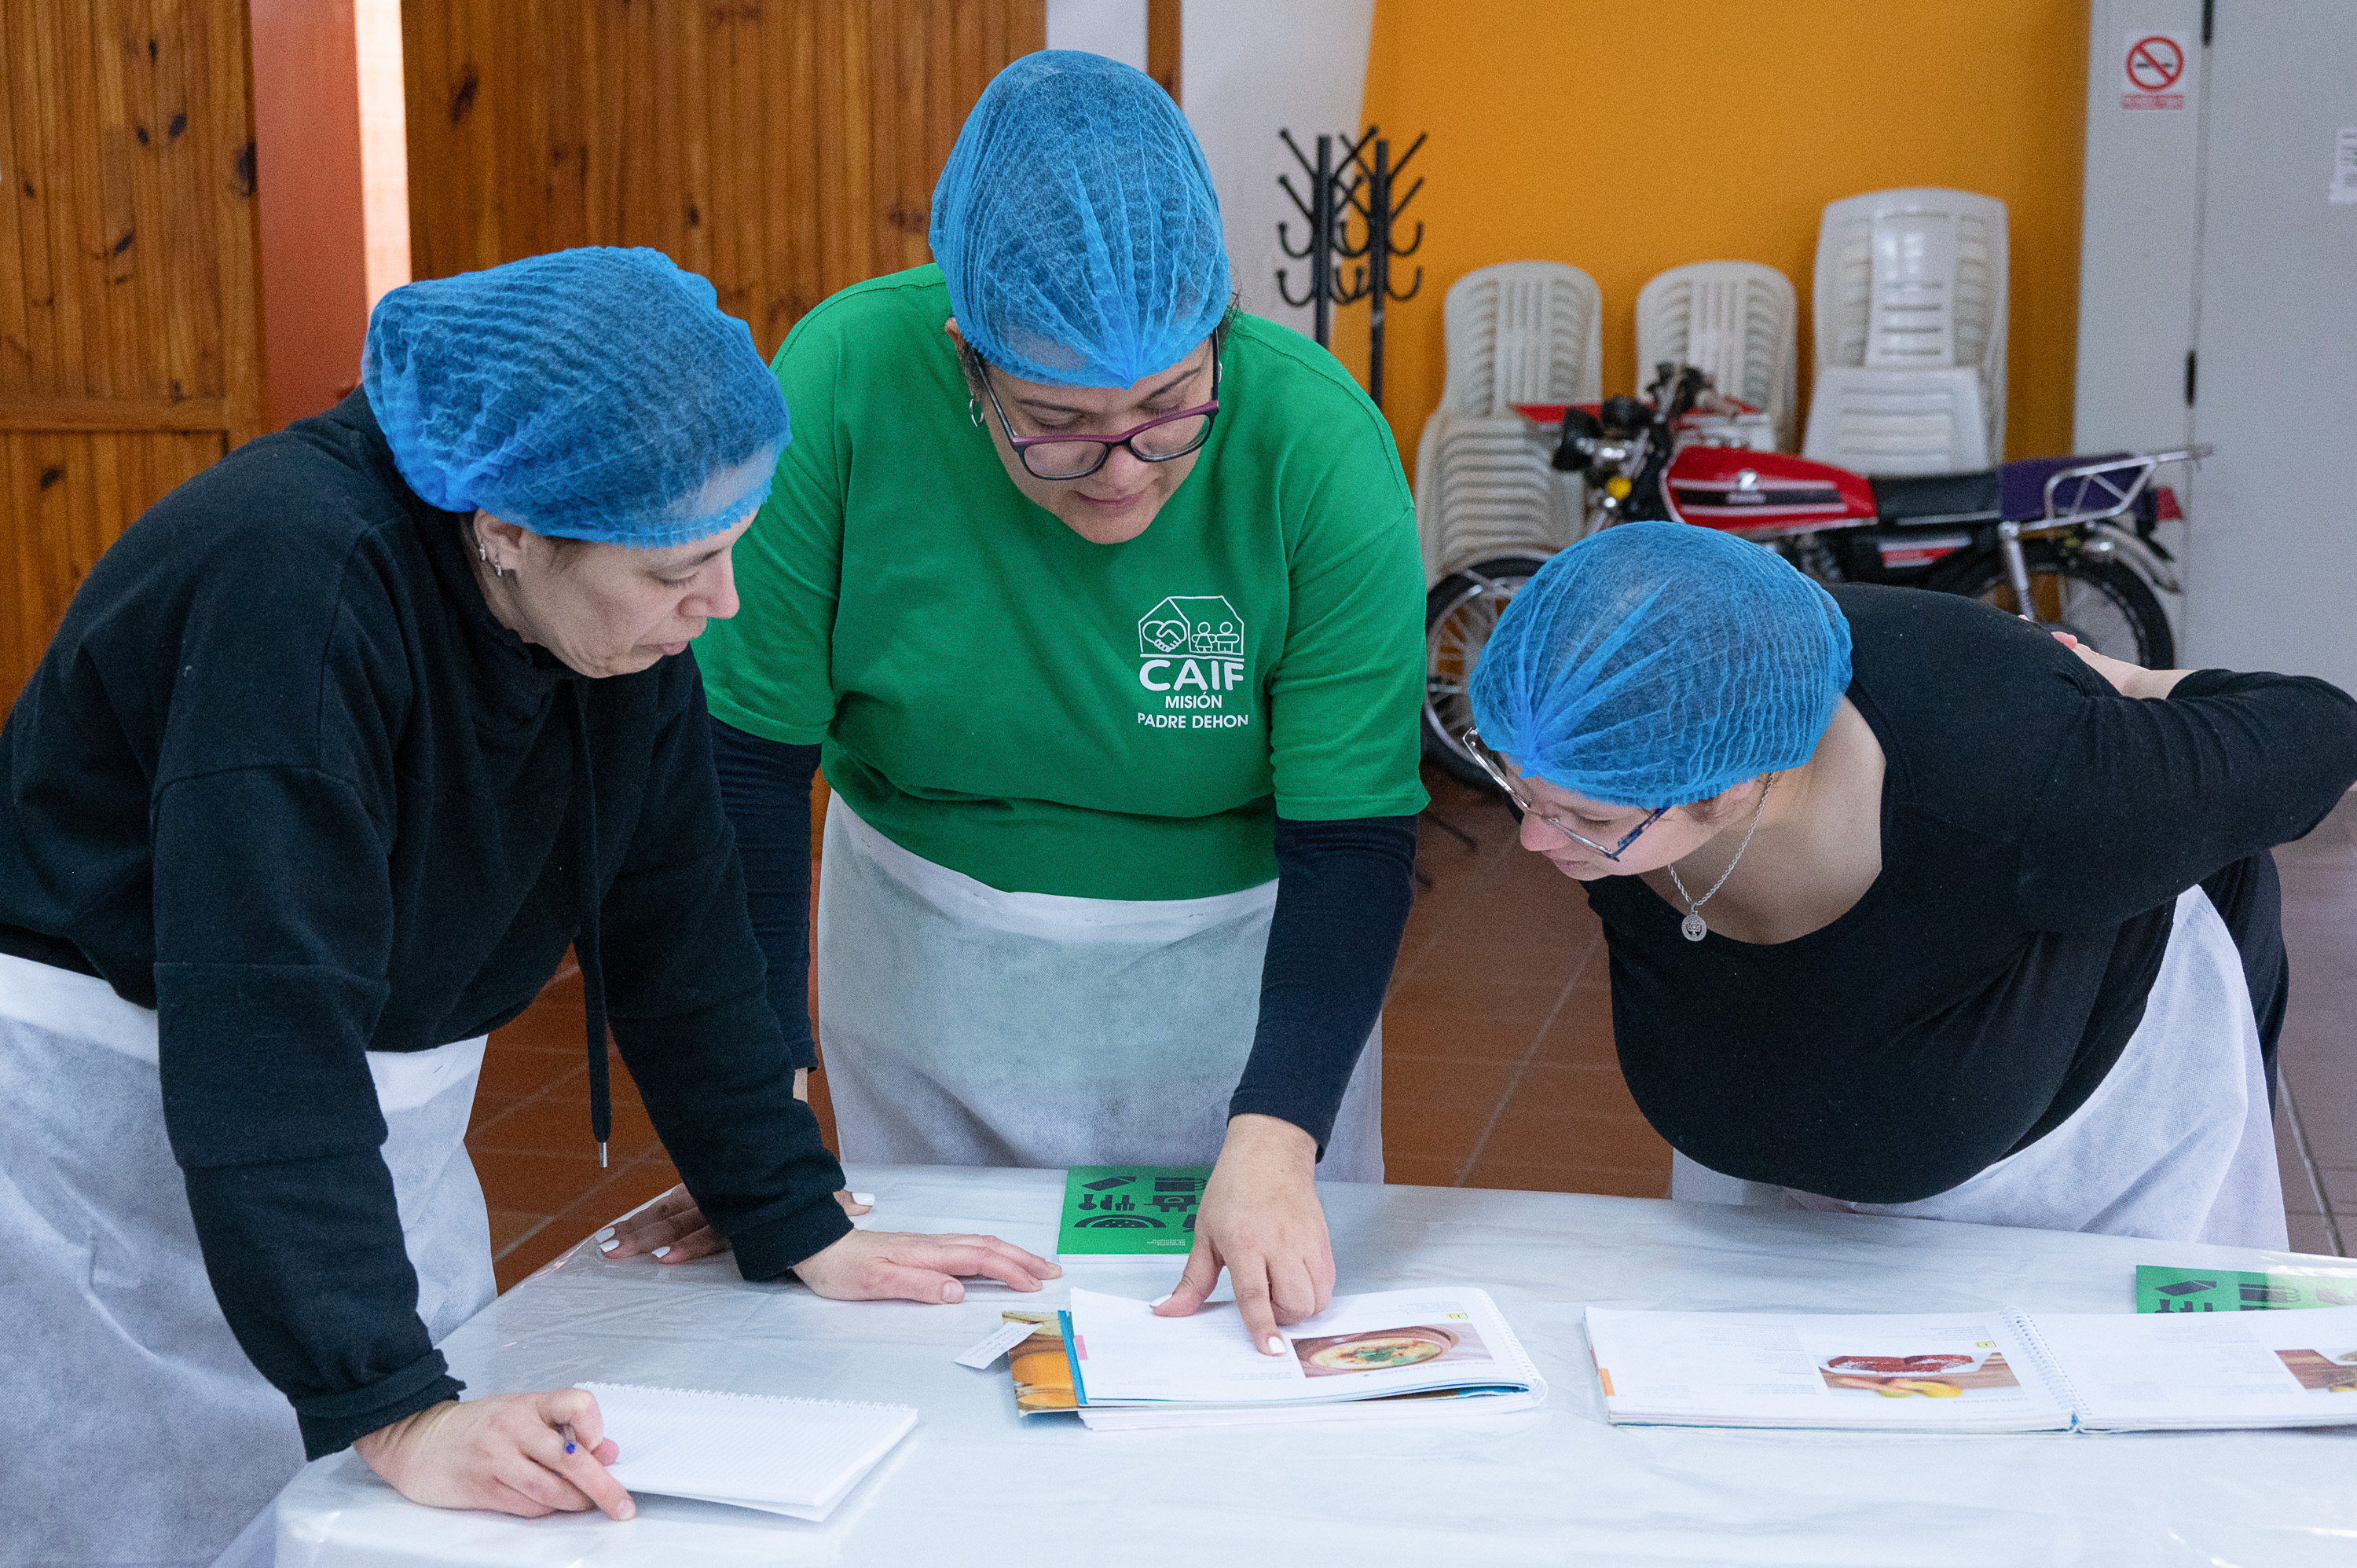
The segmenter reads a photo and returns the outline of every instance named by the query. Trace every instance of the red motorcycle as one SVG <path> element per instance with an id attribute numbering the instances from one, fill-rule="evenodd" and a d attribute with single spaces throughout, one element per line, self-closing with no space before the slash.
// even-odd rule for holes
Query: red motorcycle
<path id="1" fill-rule="evenodd" d="M 1558 431 L 1553 467 L 1586 478 L 1586 532 L 1629 521 L 1667 521 L 1718 529 L 1775 550 L 1818 581 L 1903 585 L 1975 598 L 2073 636 L 2101 652 L 2153 669 L 2174 667 L 2173 634 L 2154 588 L 2179 591 L 2171 556 L 2152 536 L 2156 522 L 2179 516 L 2173 492 L 2150 481 L 2160 465 L 2198 461 L 2210 448 L 2026 460 L 1979 472 L 1877 477 L 1790 455 L 1712 443 L 1755 423 L 1753 409 L 1717 392 L 1698 369 L 1663 365 L 1645 399 L 1619 395 L 1594 405 L 1524 406 L 1517 411 Z M 1488 780 L 1460 739 L 1471 721 L 1465 682 L 1503 607 L 1553 552 L 1539 550 L 1498 555 L 1455 569 L 1427 593 L 1425 748 L 1452 774 L 1479 787 Z"/>

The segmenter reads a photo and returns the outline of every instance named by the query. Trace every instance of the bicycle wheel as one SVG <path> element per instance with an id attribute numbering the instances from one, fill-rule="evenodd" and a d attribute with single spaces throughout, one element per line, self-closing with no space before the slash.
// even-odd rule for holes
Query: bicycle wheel
<path id="1" fill-rule="evenodd" d="M 2041 540 L 2022 542 L 2038 622 L 2072 634 L 2098 652 L 2150 669 L 2174 668 L 2174 637 L 2158 596 L 2138 572 L 2118 560 L 2096 558 L 2079 549 Z M 2020 611 L 2000 553 L 1991 549 L 1946 565 L 1925 583 L 1927 588 L 1977 599 L 2015 615 Z"/>
<path id="2" fill-rule="evenodd" d="M 1479 561 L 1446 576 L 1428 592 L 1426 616 L 1426 680 L 1423 715 L 1423 749 L 1454 778 L 1480 789 L 1495 789 L 1490 779 L 1463 746 L 1460 736 L 1472 723 L 1467 682 L 1499 617 L 1517 591 L 1542 567 L 1544 559 L 1517 554 Z"/>

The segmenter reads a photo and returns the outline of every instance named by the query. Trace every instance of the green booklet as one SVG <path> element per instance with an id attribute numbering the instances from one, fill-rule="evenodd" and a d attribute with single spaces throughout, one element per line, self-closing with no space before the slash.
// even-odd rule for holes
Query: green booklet
<path id="1" fill-rule="evenodd" d="M 2357 1305 L 2357 1270 L 2294 1269 L 2258 1273 L 2138 1265 L 2136 1272 L 2136 1293 L 2137 1313 L 2195 1313 L 2280 1310 Z"/>
<path id="2" fill-rule="evenodd" d="M 1060 1262 L 1125 1261 L 1159 1257 L 1183 1259 L 1192 1249 L 1197 1208 L 1212 1166 L 1185 1167 L 1123 1166 L 1074 1166 L 1068 1169 L 1058 1244 Z"/>

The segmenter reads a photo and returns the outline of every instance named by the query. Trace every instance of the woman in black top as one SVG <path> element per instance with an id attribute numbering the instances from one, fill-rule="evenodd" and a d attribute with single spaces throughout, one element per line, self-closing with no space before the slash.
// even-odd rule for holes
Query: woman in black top
<path id="1" fill-rule="evenodd" d="M 1618 1051 L 1633 1096 L 1681 1158 L 1673 1195 L 2282 1247 L 2285 1236 L 2266 1100 L 2287 982 L 2271 847 L 2307 832 L 2357 777 L 2357 703 L 2322 681 L 2222 671 L 2148 671 L 2104 659 L 1986 607 L 1955 597 L 1865 585 L 1820 590 L 1766 551 L 1702 529 L 1642 523 L 1598 534 L 1549 563 L 1508 608 L 1474 678 L 1477 726 L 1524 812 L 1522 842 L 1583 882 L 1609 940 Z"/>
<path id="2" fill-rule="evenodd" d="M 855 1233 L 834 1197 L 842 1176 L 795 1090 L 718 797 L 691 638 L 736 608 L 728 555 L 765 492 L 787 415 L 743 326 L 719 314 L 710 286 L 648 251 L 569 252 L 395 292 L 372 320 L 364 394 L 231 455 L 156 505 L 94 566 L 0 736 L 1 1237 L 19 1369 L 0 1455 L 30 1559 L 87 1564 L 268 1560 L 268 1500 L 301 1462 L 350 1445 L 413 1498 L 530 1514 L 597 1507 L 628 1517 L 592 1398 L 573 1390 L 467 1401 L 433 1345 L 492 1294 L 483 1203 L 462 1145 L 484 1034 L 523 1010 L 571 944 L 587 984 L 592 1133 L 603 1144 L 608 1019 L 666 1148 L 750 1279 L 796 1273 L 824 1295 L 958 1299 L 957 1273 L 987 1273 L 1030 1290 L 1053 1266 L 995 1240 Z"/>

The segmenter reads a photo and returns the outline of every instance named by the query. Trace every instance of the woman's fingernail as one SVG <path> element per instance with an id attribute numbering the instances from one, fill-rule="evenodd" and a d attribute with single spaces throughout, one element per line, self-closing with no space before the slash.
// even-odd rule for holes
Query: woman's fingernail
<path id="1" fill-rule="evenodd" d="M 1049 1278 L 1060 1278 L 1064 1272 L 1059 1264 L 1050 1263 L 1049 1266 L 1049 1272 L 1045 1277 Z"/>
<path id="2" fill-rule="evenodd" d="M 1281 1355 L 1284 1350 L 1284 1342 L 1278 1336 L 1271 1335 L 1266 1342 L 1267 1352 L 1273 1356 Z"/>
<path id="3" fill-rule="evenodd" d="M 942 1300 L 947 1304 L 954 1304 L 962 1301 L 964 1294 L 963 1286 L 959 1282 L 953 1280 L 945 1282 L 942 1293 Z"/>
<path id="4" fill-rule="evenodd" d="M 1177 1293 L 1174 1291 L 1164 1295 L 1148 1304 L 1150 1307 L 1157 1307 L 1166 1303 Z"/>
<path id="5" fill-rule="evenodd" d="M 603 1239 L 598 1243 L 598 1250 L 602 1252 L 608 1253 L 619 1247 L 619 1243 L 618 1239 Z"/>
<path id="6" fill-rule="evenodd" d="M 666 1257 L 671 1251 L 671 1247 L 667 1245 L 654 1250 L 651 1255 L 659 1260 Z"/>
<path id="7" fill-rule="evenodd" d="M 597 1232 L 593 1240 L 602 1242 L 616 1235 L 616 1227 L 608 1226 Z"/>
<path id="8" fill-rule="evenodd" d="M 634 1502 L 627 1500 L 620 1505 L 619 1511 L 619 1518 L 625 1520 L 634 1518 L 636 1510 Z"/>
<path id="9" fill-rule="evenodd" d="M 854 1202 L 861 1206 L 871 1207 L 877 1202 L 874 1194 L 855 1192 L 851 1196 Z"/>

